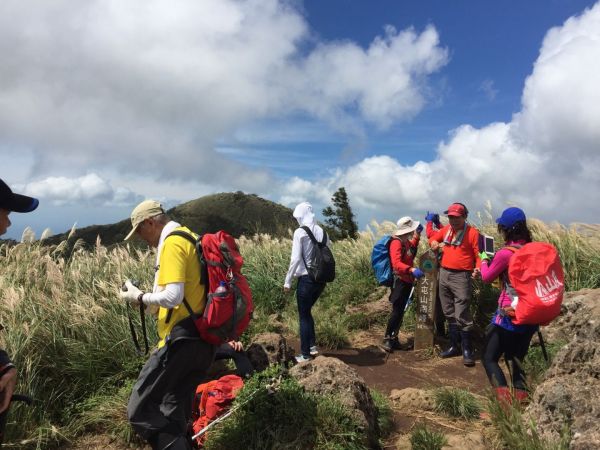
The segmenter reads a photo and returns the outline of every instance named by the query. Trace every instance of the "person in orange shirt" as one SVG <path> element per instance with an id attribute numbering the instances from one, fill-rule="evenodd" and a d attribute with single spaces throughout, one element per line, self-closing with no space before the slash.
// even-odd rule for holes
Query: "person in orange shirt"
<path id="1" fill-rule="evenodd" d="M 444 358 L 460 355 L 460 343 L 462 339 L 463 362 L 465 366 L 475 366 L 471 343 L 471 331 L 474 324 L 470 310 L 470 303 L 472 291 L 472 279 L 478 275 L 481 264 L 478 247 L 479 231 L 467 223 L 468 210 L 463 203 L 452 203 L 444 213 L 448 216 L 450 223 L 432 234 L 429 238 L 430 247 L 435 250 L 443 247 L 439 280 L 439 292 L 442 309 L 449 325 L 450 347 L 439 355 Z"/>

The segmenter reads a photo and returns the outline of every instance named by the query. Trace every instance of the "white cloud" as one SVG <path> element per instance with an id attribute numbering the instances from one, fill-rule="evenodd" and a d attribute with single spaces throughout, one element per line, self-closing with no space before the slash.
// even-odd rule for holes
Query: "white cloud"
<path id="1" fill-rule="evenodd" d="M 482 92 L 486 97 L 489 101 L 494 101 L 499 91 L 496 87 L 495 89 L 494 81 L 491 79 L 484 79 L 480 85 L 478 90 Z"/>
<path id="2" fill-rule="evenodd" d="M 523 207 L 529 215 L 549 220 L 597 222 L 600 215 L 600 205 L 596 200 L 600 193 L 600 90 L 597 83 L 600 70 L 600 3 L 579 16 L 570 18 L 563 26 L 551 29 L 547 34 L 532 72 L 525 82 L 521 111 L 508 123 L 494 123 L 478 129 L 466 124 L 453 131 L 446 142 L 440 143 L 435 161 L 406 166 L 387 156 L 370 157 L 345 170 L 336 172 L 334 176 L 306 187 L 307 193 L 344 185 L 354 206 L 382 211 L 393 217 L 404 211 L 417 214 L 433 209 L 441 211 L 452 201 L 462 201 L 476 209 L 489 200 L 498 212 L 508 204 L 516 204 Z M 292 184 L 297 187 L 303 186 L 301 180 L 294 180 Z M 370 219 L 363 210 L 361 219 Z"/>
<path id="3" fill-rule="evenodd" d="M 28 195 L 33 196 L 57 206 L 61 206 L 71 204 L 83 204 L 101 206 L 117 206 L 128 205 L 140 201 L 144 198 L 123 187 L 113 188 L 109 182 L 103 179 L 94 173 L 90 174 L 78 178 L 56 177 L 51 177 L 38 181 L 29 183 L 24 186 L 18 186 Z"/>
<path id="4" fill-rule="evenodd" d="M 214 150 L 215 142 L 249 121 L 299 114 L 322 120 L 340 130 L 360 134 L 365 121 L 380 127 L 414 116 L 427 101 L 426 77 L 447 63 L 447 51 L 440 47 L 438 34 L 432 26 L 421 32 L 388 28 L 365 49 L 351 42 L 315 42 L 304 17 L 285 0 L 181 0 L 175 3 L 156 0 L 109 0 L 36 2 L 32 0 L 4 0 L 0 5 L 0 53 L 3 63 L 0 69 L 0 157 L 24 148 L 34 156 L 33 176 L 62 176 L 76 178 L 96 166 L 98 173 L 119 171 L 122 175 L 141 174 L 162 182 L 194 178 L 219 190 L 269 191 L 274 181 L 269 171 L 247 167 Z"/>

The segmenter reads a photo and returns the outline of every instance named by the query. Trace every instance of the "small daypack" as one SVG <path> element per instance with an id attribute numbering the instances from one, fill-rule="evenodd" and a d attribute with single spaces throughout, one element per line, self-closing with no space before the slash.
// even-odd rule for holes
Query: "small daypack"
<path id="1" fill-rule="evenodd" d="M 318 242 L 311 231 L 307 226 L 300 227 L 306 232 L 313 244 L 315 249 L 314 258 L 309 265 L 303 255 L 303 259 L 309 275 L 312 281 L 320 283 L 332 282 L 335 278 L 335 261 L 332 252 L 326 244 L 328 238 L 325 231 L 322 242 Z"/>
<path id="2" fill-rule="evenodd" d="M 208 233 L 197 238 L 186 232 L 176 229 L 167 236 L 177 235 L 185 238 L 194 244 L 200 263 L 201 270 L 200 281 L 206 288 L 207 296 L 205 307 L 201 315 L 196 314 L 184 298 L 183 303 L 192 317 L 201 337 L 207 342 L 218 345 L 230 340 L 237 340 L 242 333 L 246 330 L 252 317 L 253 307 L 252 294 L 247 280 L 241 272 L 243 261 L 234 238 L 226 232 Z"/>
<path id="3" fill-rule="evenodd" d="M 192 406 L 192 427 L 193 435 L 197 434 L 215 420 L 226 413 L 230 408 L 233 401 L 244 384 L 242 378 L 236 375 L 225 375 L 218 379 L 202 384 L 197 387 Z M 202 446 L 206 439 L 207 433 L 205 432 L 196 439 L 197 445 Z"/>
<path id="4" fill-rule="evenodd" d="M 505 286 L 508 294 L 513 298 L 518 296 L 518 301 L 515 311 L 515 316 L 512 322 L 517 325 L 529 324 L 534 325 L 546 325 L 556 318 L 560 313 L 564 292 L 564 274 L 558 251 L 552 244 L 541 242 L 532 242 L 520 247 L 503 247 L 514 253 L 510 259 L 508 270 L 508 282 Z"/>
<path id="5" fill-rule="evenodd" d="M 394 277 L 390 257 L 390 247 L 392 236 L 386 235 L 377 241 L 373 248 L 371 256 L 371 263 L 377 280 L 380 285 L 389 287 L 393 286 Z"/>

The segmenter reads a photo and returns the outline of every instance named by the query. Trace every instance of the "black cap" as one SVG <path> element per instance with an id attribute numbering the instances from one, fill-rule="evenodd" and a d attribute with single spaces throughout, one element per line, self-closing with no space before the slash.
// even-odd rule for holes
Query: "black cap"
<path id="1" fill-rule="evenodd" d="M 9 186 L 4 181 L 0 179 L 0 208 L 3 209 L 14 212 L 19 212 L 24 213 L 33 211 L 38 207 L 39 203 L 38 199 L 23 195 L 13 193 Z"/>

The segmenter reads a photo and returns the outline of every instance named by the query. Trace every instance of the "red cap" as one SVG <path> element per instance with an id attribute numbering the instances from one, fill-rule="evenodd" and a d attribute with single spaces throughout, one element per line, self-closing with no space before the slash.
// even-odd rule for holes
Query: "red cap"
<path id="1" fill-rule="evenodd" d="M 449 206 L 447 211 L 444 212 L 445 215 L 452 216 L 466 216 L 466 212 L 465 207 L 461 204 L 458 203 L 454 203 Z"/>

